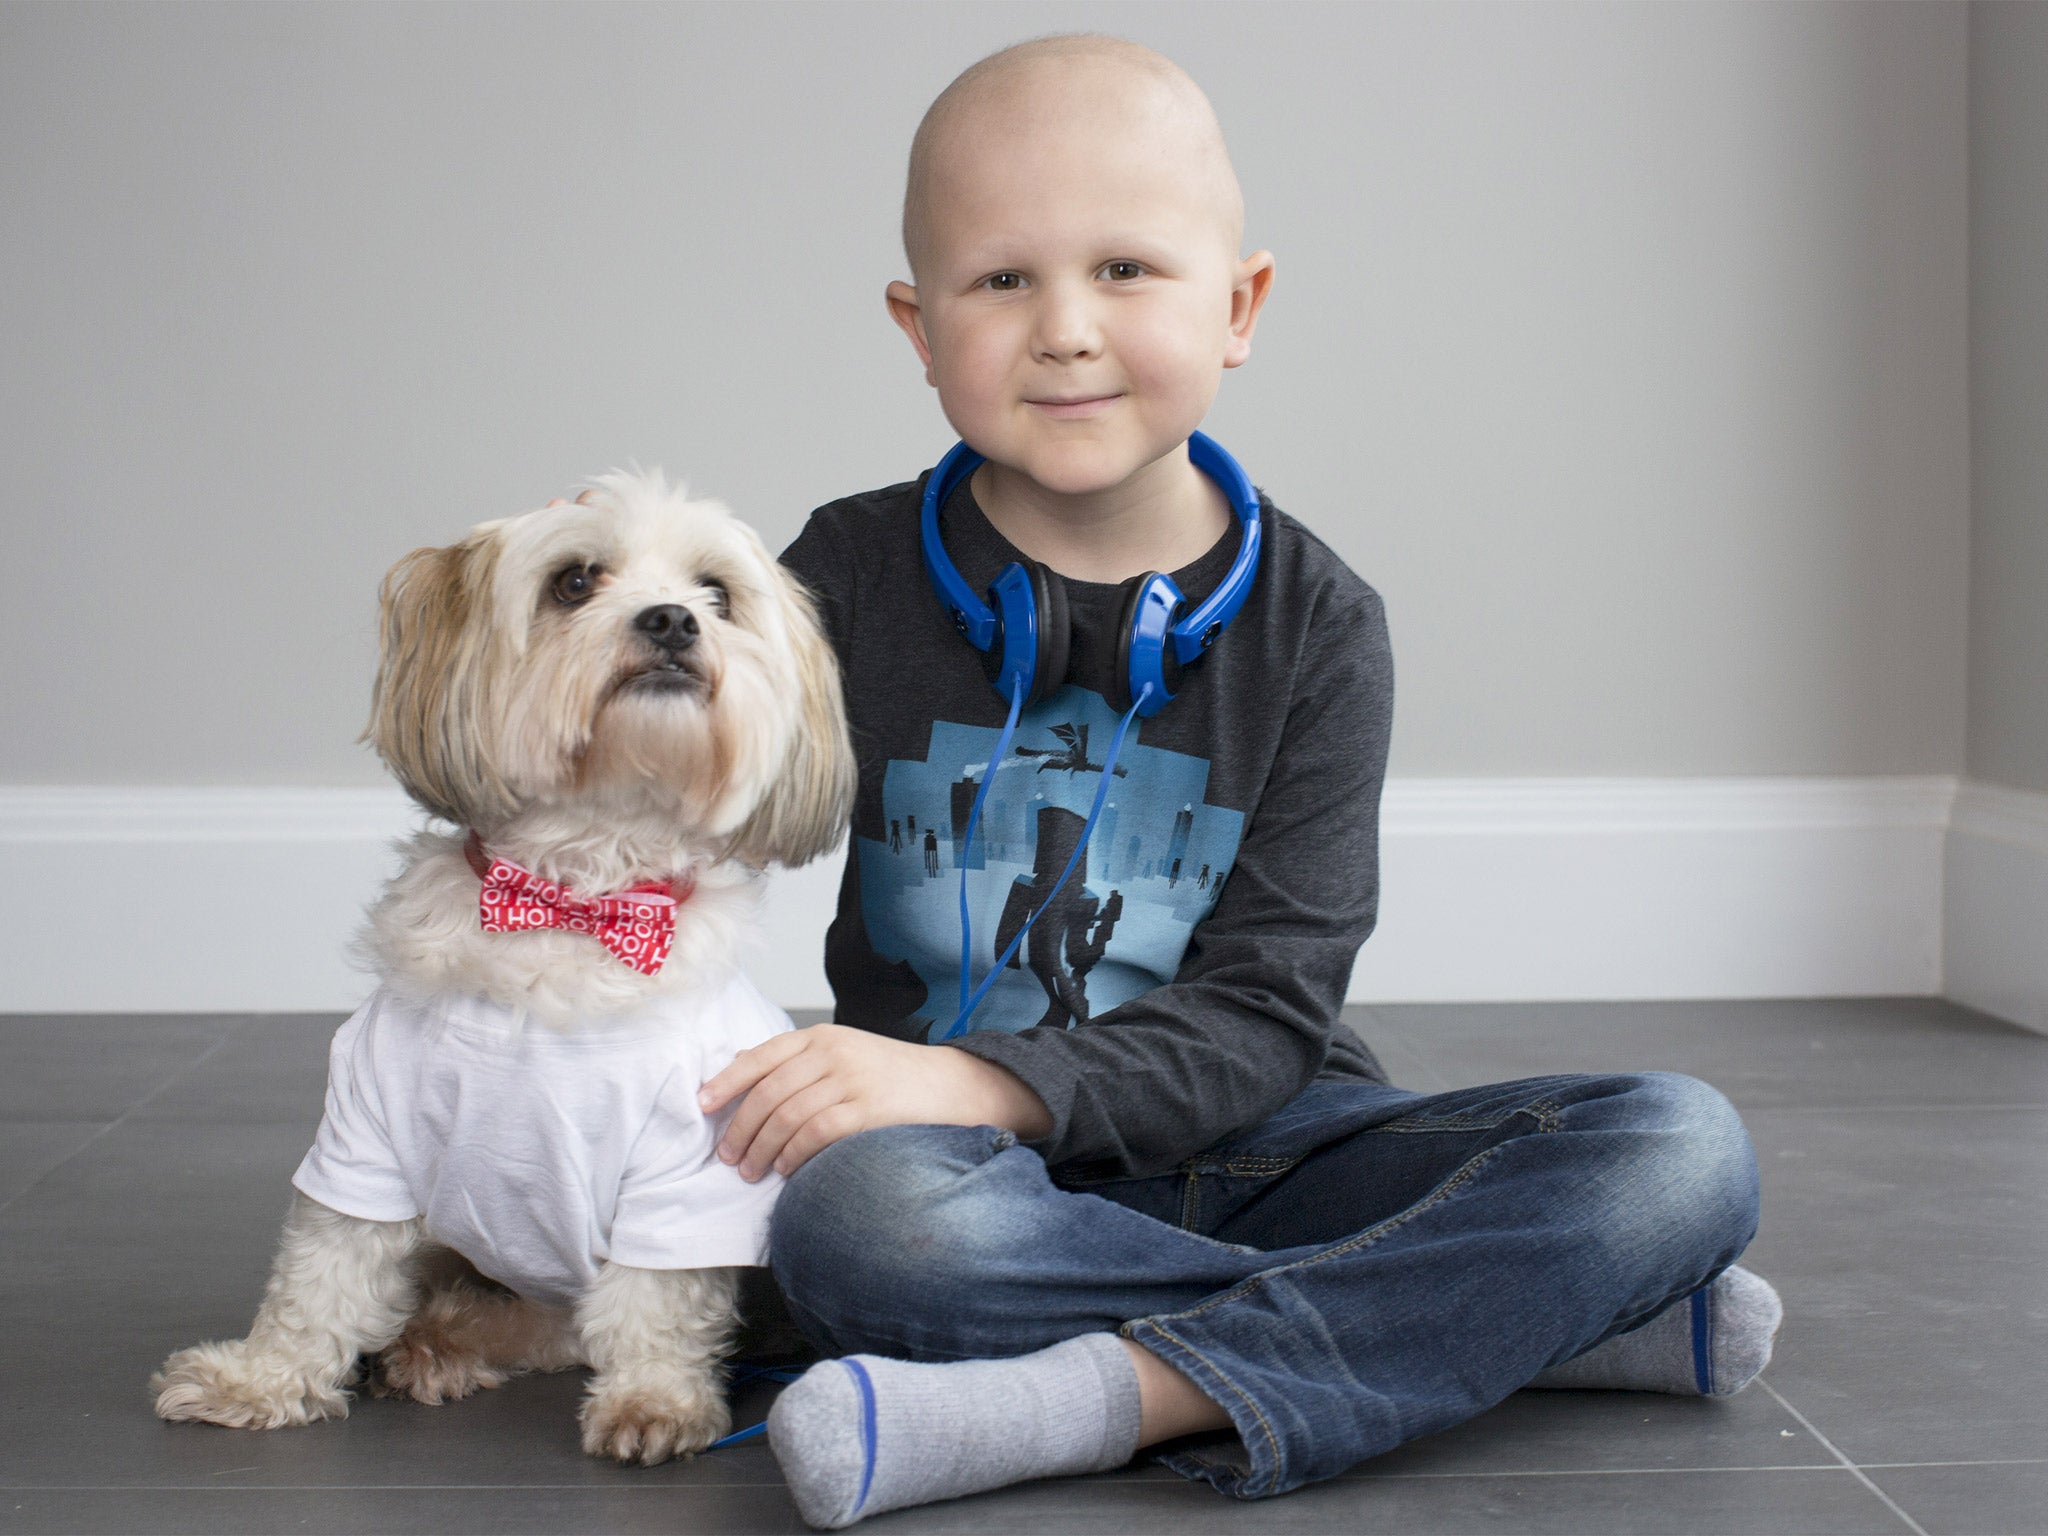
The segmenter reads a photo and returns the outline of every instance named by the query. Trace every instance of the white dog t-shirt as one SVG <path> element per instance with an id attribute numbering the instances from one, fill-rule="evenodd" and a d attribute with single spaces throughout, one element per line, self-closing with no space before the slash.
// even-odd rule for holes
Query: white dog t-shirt
<path id="1" fill-rule="evenodd" d="M 659 999 L 599 1026 L 558 1031 L 481 997 L 416 999 L 381 990 L 338 1031 L 333 1041 L 324 1120 L 292 1183 L 315 1201 L 348 1215 L 381 1222 L 421 1217 L 427 1234 L 464 1256 L 485 1275 L 535 1300 L 568 1305 L 586 1292 L 607 1260 L 642 1269 L 687 1269 L 765 1263 L 769 1218 L 782 1181 L 772 1170 L 751 1185 L 714 1153 L 732 1108 L 708 1119 L 696 1103 L 699 1087 L 741 1051 L 794 1027 L 787 1016 L 739 972 L 690 994 Z"/>

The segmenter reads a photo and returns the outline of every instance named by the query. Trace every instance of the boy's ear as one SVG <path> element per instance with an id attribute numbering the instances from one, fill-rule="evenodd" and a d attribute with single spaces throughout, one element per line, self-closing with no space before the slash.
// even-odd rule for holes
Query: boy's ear
<path id="1" fill-rule="evenodd" d="M 885 293 L 886 303 L 892 318 L 909 338 L 923 365 L 928 385 L 936 386 L 931 350 L 925 330 L 921 306 L 915 287 L 899 280 L 888 283 Z"/>
<path id="2" fill-rule="evenodd" d="M 1231 298 L 1230 335 L 1223 361 L 1225 367 L 1238 367 L 1249 358 L 1253 335 L 1259 315 L 1270 292 L 1275 270 L 1275 259 L 1271 252 L 1262 250 L 1242 259 L 1238 266 Z"/>

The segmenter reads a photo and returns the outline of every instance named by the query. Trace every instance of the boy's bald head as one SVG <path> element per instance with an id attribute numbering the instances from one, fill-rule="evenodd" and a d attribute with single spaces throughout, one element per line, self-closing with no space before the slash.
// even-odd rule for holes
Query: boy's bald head
<path id="1" fill-rule="evenodd" d="M 1162 174 L 1179 178 L 1214 214 L 1220 238 L 1234 257 L 1242 240 L 1243 202 L 1215 112 L 1199 86 L 1174 62 L 1139 44 L 1101 34 L 1072 34 L 1032 40 L 1003 50 L 970 66 L 939 95 L 922 119 L 912 144 L 903 214 L 903 241 L 914 275 L 923 267 L 935 221 L 942 217 L 949 181 L 972 176 L 979 156 L 1006 151 L 1027 154 L 1048 135 L 1079 132 L 1108 133 L 1128 147 L 1135 140 L 1156 157 Z"/>
<path id="2" fill-rule="evenodd" d="M 1070 517 L 1103 515 L 1109 498 L 1136 497 L 1126 516 L 1150 519 L 1171 502 L 1192 558 L 1228 526 L 1228 503 L 1189 461 L 1186 444 L 1212 405 L 1224 371 L 1245 361 L 1275 265 L 1269 252 L 1241 255 L 1242 201 L 1214 113 L 1204 94 L 1178 67 L 1147 48 L 1115 38 L 1084 35 L 1048 38 L 1004 50 L 967 69 L 932 105 L 915 137 L 903 228 L 913 281 L 888 284 L 888 311 L 913 345 L 949 422 L 985 461 L 974 481 L 985 511 L 1051 497 Z"/>

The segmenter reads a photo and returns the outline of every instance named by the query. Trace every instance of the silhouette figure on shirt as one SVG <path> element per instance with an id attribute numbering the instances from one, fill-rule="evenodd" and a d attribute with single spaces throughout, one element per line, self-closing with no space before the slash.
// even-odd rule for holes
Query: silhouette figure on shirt
<path id="1" fill-rule="evenodd" d="M 1089 730 L 1088 724 L 1064 723 L 1050 726 L 1050 732 L 1064 744 L 1060 749 L 1045 749 L 1019 746 L 1014 749 L 1018 756 L 1043 758 L 1035 771 L 1101 772 L 1103 764 L 1088 759 L 1087 750 Z M 1116 777 L 1127 777 L 1129 769 L 1120 764 L 1113 770 Z"/>
<path id="2" fill-rule="evenodd" d="M 1102 899 L 1086 890 L 1087 868 L 1085 850 L 1049 908 L 1036 919 L 1018 953 L 1008 962 L 1012 968 L 1028 966 L 1046 992 L 1048 1004 L 1036 1025 L 1062 1027 L 1090 1019 L 1085 978 L 1103 957 L 1124 907 L 1122 893 L 1114 890 Z M 1044 904 L 1078 844 L 1085 818 L 1061 807 L 1042 807 L 1038 813 L 1034 869 L 1029 881 L 1020 876 L 1012 885 L 995 937 L 995 954 L 1002 955 L 1033 911 Z"/>

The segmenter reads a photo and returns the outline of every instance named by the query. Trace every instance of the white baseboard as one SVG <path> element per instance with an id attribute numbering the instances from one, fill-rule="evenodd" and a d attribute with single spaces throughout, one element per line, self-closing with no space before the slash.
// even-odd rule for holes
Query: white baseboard
<path id="1" fill-rule="evenodd" d="M 1390 783 L 1383 811 L 1381 923 L 1355 968 L 1350 994 L 1355 1001 L 1479 1001 L 1933 994 L 1942 986 L 1941 865 L 1954 779 L 1953 778 L 1413 781 Z"/>
<path id="2" fill-rule="evenodd" d="M 2039 1030 L 2048 1030 L 2048 795 L 1973 783 L 1963 785 L 1948 835 L 1945 884 L 1946 994 L 1958 1002 Z"/>
<path id="3" fill-rule="evenodd" d="M 1956 780 L 1928 779 L 1394 780 L 1384 799 L 1382 921 L 1352 976 L 1354 1002 L 1937 994 L 1943 989 L 1943 842 L 1969 873 L 1950 890 L 1950 929 L 1968 918 L 1968 1002 L 2035 1023 L 2044 1011 L 2041 935 L 2048 932 L 2048 819 L 2033 798 L 1967 789 L 1969 815 L 1950 830 Z M 0 1012 L 345 1010 L 368 985 L 345 961 L 345 943 L 389 867 L 388 846 L 418 815 L 395 789 L 0 787 Z M 830 1006 L 820 955 L 840 875 L 837 856 L 771 881 L 764 943 L 750 969 L 785 1008 Z"/>

